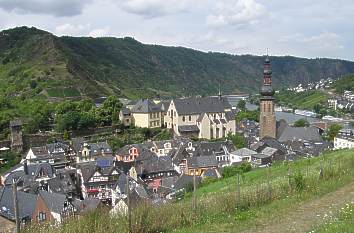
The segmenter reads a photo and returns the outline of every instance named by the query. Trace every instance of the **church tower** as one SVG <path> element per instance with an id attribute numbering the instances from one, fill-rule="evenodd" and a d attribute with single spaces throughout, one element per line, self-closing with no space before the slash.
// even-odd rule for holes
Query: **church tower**
<path id="1" fill-rule="evenodd" d="M 271 85 L 272 83 L 272 79 L 271 77 L 272 73 L 270 61 L 267 54 L 264 64 L 263 80 L 263 84 L 260 90 L 261 97 L 260 100 L 260 138 L 267 136 L 274 138 L 276 138 L 276 121 L 274 107 L 274 99 L 273 95 L 275 93 Z"/>

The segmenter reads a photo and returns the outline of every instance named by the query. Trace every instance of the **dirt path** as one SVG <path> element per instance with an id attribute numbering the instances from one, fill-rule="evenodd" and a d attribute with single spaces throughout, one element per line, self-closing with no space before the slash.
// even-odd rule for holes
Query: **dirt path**
<path id="1" fill-rule="evenodd" d="M 342 187 L 335 191 L 327 194 L 321 197 L 301 204 L 292 211 L 287 214 L 276 219 L 270 219 L 266 224 L 262 224 L 243 232 L 277 233 L 290 232 L 309 232 L 315 224 L 319 224 L 325 222 L 326 218 L 334 214 L 343 207 L 347 203 L 354 202 L 354 182 Z"/>

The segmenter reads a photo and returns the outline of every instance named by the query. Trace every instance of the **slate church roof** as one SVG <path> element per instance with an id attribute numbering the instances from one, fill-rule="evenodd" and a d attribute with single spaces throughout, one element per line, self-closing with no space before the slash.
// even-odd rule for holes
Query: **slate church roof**
<path id="1" fill-rule="evenodd" d="M 313 127 L 291 127 L 289 126 L 285 128 L 280 136 L 279 136 L 278 140 L 281 142 L 283 142 L 293 140 L 302 140 L 307 141 L 320 142 L 322 141 L 321 137 L 317 128 Z"/>
<path id="2" fill-rule="evenodd" d="M 194 114 L 209 113 L 213 113 L 224 112 L 225 109 L 231 109 L 231 106 L 227 99 L 228 98 L 222 97 L 223 98 L 215 97 L 205 97 L 201 98 L 197 97 L 192 97 L 190 98 L 178 99 L 174 99 L 173 101 L 175 105 L 177 111 L 179 115 L 189 115 Z"/>

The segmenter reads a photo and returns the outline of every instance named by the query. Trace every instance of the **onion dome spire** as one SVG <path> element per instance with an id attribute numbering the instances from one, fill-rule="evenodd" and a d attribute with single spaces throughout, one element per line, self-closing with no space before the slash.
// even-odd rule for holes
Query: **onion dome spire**
<path id="1" fill-rule="evenodd" d="M 262 96 L 273 96 L 275 92 L 274 91 L 271 85 L 272 83 L 272 74 L 271 63 L 268 54 L 267 54 L 264 62 L 263 79 L 263 84 L 260 92 Z"/>

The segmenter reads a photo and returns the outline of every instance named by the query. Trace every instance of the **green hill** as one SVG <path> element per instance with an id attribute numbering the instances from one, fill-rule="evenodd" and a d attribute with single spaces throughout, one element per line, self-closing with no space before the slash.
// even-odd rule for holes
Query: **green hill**
<path id="1" fill-rule="evenodd" d="M 313 158 L 275 164 L 269 168 L 256 169 L 241 175 L 240 182 L 240 196 L 237 191 L 237 177 L 235 176 L 214 181 L 209 179 L 196 190 L 196 208 L 194 209 L 192 193 L 188 193 L 180 200 L 157 206 L 142 202 L 132 210 L 132 232 L 257 232 L 308 232 L 317 227 L 336 219 L 338 213 L 348 202 L 352 201 L 354 165 L 353 149 L 326 152 L 323 156 Z M 23 231 L 28 233 L 37 232 L 59 232 L 63 233 L 76 232 L 128 232 L 128 219 L 124 216 L 109 217 L 108 209 L 99 209 L 78 219 L 74 218 L 64 222 L 61 227 L 50 225 L 32 225 L 33 228 Z M 352 232 L 354 226 L 348 221 L 335 223 L 339 226 L 347 227 L 348 232 Z M 323 218 L 324 215 L 330 215 L 331 218 Z M 339 232 L 334 230 L 328 232 Z"/>
<path id="2" fill-rule="evenodd" d="M 19 95 L 25 98 L 40 95 L 48 97 L 76 97 L 80 95 L 94 97 L 111 94 L 136 98 L 146 96 L 168 96 L 202 94 L 213 94 L 217 92 L 218 83 L 221 82 L 224 93 L 248 92 L 256 92 L 261 84 L 263 57 L 248 55 L 232 55 L 220 53 L 207 53 L 180 47 L 170 47 L 155 45 L 145 45 L 131 38 L 118 38 L 58 37 L 50 33 L 34 28 L 20 27 L 0 32 L 0 79 L 2 83 L 1 90 L 6 96 Z M 307 59 L 285 56 L 287 57 L 272 57 L 275 87 L 282 87 L 303 82 L 318 80 L 325 77 L 335 77 L 349 73 L 354 72 L 354 62 L 330 59 Z"/>

